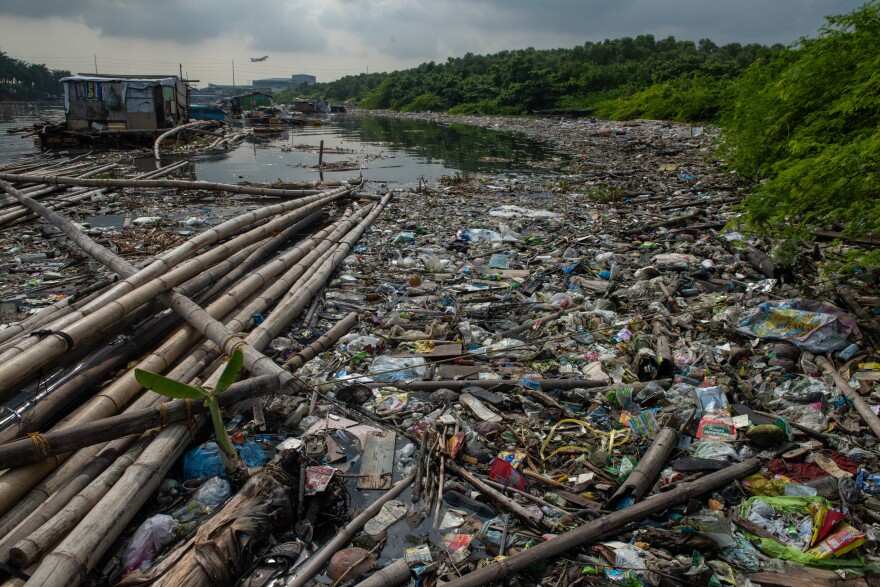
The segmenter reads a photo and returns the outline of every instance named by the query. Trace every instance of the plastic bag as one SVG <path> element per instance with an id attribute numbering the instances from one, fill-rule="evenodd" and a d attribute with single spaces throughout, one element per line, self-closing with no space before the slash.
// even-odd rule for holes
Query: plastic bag
<path id="1" fill-rule="evenodd" d="M 718 547 L 723 549 L 732 547 L 736 544 L 730 527 L 730 523 L 722 512 L 709 509 L 702 509 L 696 513 L 681 519 L 680 526 L 689 527 L 706 536 L 715 542 Z"/>
<path id="2" fill-rule="evenodd" d="M 849 339 L 858 340 L 861 336 L 858 326 L 854 320 L 836 307 L 818 302 L 806 300 L 784 300 L 763 303 L 758 306 L 757 310 L 745 318 L 736 326 L 736 330 L 751 338 L 758 338 L 772 340 L 785 340 L 804 350 L 816 353 L 823 353 L 846 348 L 850 343 Z"/>
<path id="3" fill-rule="evenodd" d="M 708 439 L 699 439 L 691 444 L 689 450 L 694 457 L 716 460 L 740 461 L 740 456 L 733 447 L 725 442 Z"/>
<path id="4" fill-rule="evenodd" d="M 502 235 L 499 233 L 491 230 L 483 229 L 462 229 L 457 231 L 456 236 L 457 239 L 465 242 L 480 242 L 484 241 L 495 242 L 502 240 Z"/>
<path id="5" fill-rule="evenodd" d="M 427 363 L 423 357 L 401 358 L 389 357 L 384 355 L 376 358 L 370 366 L 368 373 L 370 376 L 379 381 L 391 382 L 406 382 L 410 381 L 421 380 L 427 370 Z"/>
<path id="6" fill-rule="evenodd" d="M 224 465 L 219 452 L 219 447 L 215 442 L 211 441 L 197 447 L 189 451 L 184 455 L 183 466 L 183 473 L 184 481 L 188 481 L 196 479 L 207 479 L 215 476 L 219 476 L 225 478 L 226 474 Z"/>
<path id="7" fill-rule="evenodd" d="M 135 532 L 124 552 L 122 557 L 123 573 L 127 573 L 133 570 L 141 568 L 144 564 L 153 560 L 159 552 L 175 538 L 178 523 L 173 517 L 163 514 L 158 514 L 145 520 Z"/>
<path id="8" fill-rule="evenodd" d="M 267 460 L 266 456 L 262 448 L 255 442 L 253 440 L 247 439 L 242 445 L 234 445 L 243 463 L 248 467 L 258 467 L 263 465 Z"/>
<path id="9" fill-rule="evenodd" d="M 231 495 L 231 488 L 229 482 L 221 477 L 216 476 L 209 479 L 199 487 L 199 488 L 193 495 L 192 499 L 201 503 L 213 509 L 218 507 Z"/>

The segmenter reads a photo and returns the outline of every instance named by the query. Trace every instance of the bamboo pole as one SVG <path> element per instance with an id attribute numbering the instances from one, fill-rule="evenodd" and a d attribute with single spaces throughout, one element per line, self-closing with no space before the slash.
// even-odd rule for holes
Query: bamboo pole
<path id="1" fill-rule="evenodd" d="M 119 479 L 127 468 L 139 457 L 149 443 L 142 439 L 117 459 L 93 481 L 69 500 L 61 510 L 37 529 L 30 533 L 9 549 L 9 560 L 21 569 L 34 563 L 84 517 Z"/>
<path id="2" fill-rule="evenodd" d="M 330 329 L 324 334 L 316 340 L 289 358 L 285 364 L 285 370 L 294 371 L 300 368 L 307 362 L 328 348 L 352 329 L 357 321 L 358 315 L 352 312 L 339 321 Z"/>
<path id="3" fill-rule="evenodd" d="M 837 387 L 848 401 L 853 405 L 859 415 L 878 439 L 880 439 L 880 418 L 873 411 L 868 403 L 861 397 L 837 371 L 833 364 L 825 356 L 816 356 L 816 362 L 824 372 L 831 375 Z"/>
<path id="4" fill-rule="evenodd" d="M 410 577 L 410 570 L 408 565 L 404 559 L 395 559 L 392 563 L 376 571 L 369 577 L 361 582 L 357 583 L 355 587 L 397 587 L 409 581 Z"/>
<path id="5" fill-rule="evenodd" d="M 183 125 L 179 125 L 165 132 L 157 137 L 154 143 L 154 156 L 157 161 L 160 160 L 160 146 L 162 141 L 184 130 L 197 128 L 202 126 L 206 126 L 206 121 L 198 121 L 196 122 L 188 123 Z"/>
<path id="6" fill-rule="evenodd" d="M 0 443 L 6 442 L 42 429 L 50 421 L 56 418 L 74 402 L 80 399 L 91 389 L 96 389 L 107 375 L 123 367 L 147 346 L 153 344 L 181 319 L 170 313 L 151 320 L 148 324 L 137 329 L 129 335 L 120 335 L 110 343 L 99 349 L 69 372 L 67 376 L 47 390 L 48 395 L 35 403 L 34 407 L 23 414 L 18 421 L 0 431 Z M 9 467 L 17 465 L 3 463 Z M 5 445 L 0 444 L 0 449 Z"/>
<path id="7" fill-rule="evenodd" d="M 4 536 L 26 518 L 42 503 L 78 474 L 87 463 L 103 449 L 102 445 L 95 445 L 80 451 L 68 458 L 51 458 L 41 462 L 7 471 L 0 479 L 3 489 L 0 495 L 3 515 L 0 519 L 0 535 Z M 62 465 L 54 470 L 58 465 Z"/>
<path id="8" fill-rule="evenodd" d="M 612 507 L 625 498 L 630 497 L 635 501 L 639 500 L 649 491 L 660 472 L 666 464 L 678 441 L 678 433 L 673 429 L 664 427 L 658 434 L 635 468 L 609 499 L 607 503 Z"/>
<path id="9" fill-rule="evenodd" d="M 133 371 L 128 371 L 77 411 L 64 425 L 67 427 L 109 416 L 117 412 L 119 406 L 127 404 L 141 388 L 134 378 Z M 199 332 L 190 325 L 178 330 L 158 349 L 144 358 L 138 366 L 142 369 L 162 373 L 188 348 L 199 338 Z M 31 473 L 31 468 L 17 469 L 11 478 L 0 477 L 0 511 L 5 511 L 25 491 L 51 470 L 51 466 L 63 461 L 64 455 L 52 457 L 53 464 L 46 468 L 47 460 L 39 464 L 44 466 Z M 229 292 L 207 308 L 211 316 L 221 316 L 241 302 L 241 297 L 256 289 L 270 279 L 272 273 L 260 271 L 249 276 L 233 291 Z M 305 254 L 305 249 L 296 246 L 291 254 L 286 253 L 288 262 L 294 260 Z M 140 409 L 156 403 L 149 400 L 143 400 L 147 403 L 136 403 L 129 409 Z M 330 231 L 329 227 L 314 235 L 318 240 L 323 239 Z M 270 264 L 266 266 L 281 270 L 285 265 Z"/>
<path id="10" fill-rule="evenodd" d="M 714 472 L 695 481 L 682 483 L 677 489 L 645 500 L 626 509 L 614 512 L 547 541 L 512 555 L 504 560 L 494 562 L 475 571 L 446 583 L 447 587 L 475 587 L 501 581 L 511 575 L 527 568 L 533 564 L 562 554 L 581 545 L 595 540 L 603 535 L 614 531 L 630 523 L 640 521 L 651 515 L 662 511 L 719 488 L 736 479 L 742 478 L 759 470 L 761 466 L 760 459 L 752 458 L 719 471 Z"/>
<path id="11" fill-rule="evenodd" d="M 48 327 L 53 330 L 59 330 L 115 300 L 151 279 L 161 275 L 180 262 L 196 253 L 199 249 L 225 238 L 259 221 L 301 208 L 326 198 L 336 199 L 345 196 L 353 190 L 355 186 L 343 186 L 342 188 L 284 203 L 268 206 L 248 212 L 222 223 L 203 232 L 172 250 L 160 256 L 147 266 L 132 274 L 123 274 L 124 280 L 120 281 L 109 290 L 76 312 L 52 322 Z M 35 343 L 32 339 L 24 339 L 19 346 L 14 349 L 16 355 Z M 5 352 L 0 358 L 0 363 L 10 356 Z M 17 332 L 21 332 L 22 328 L 10 325 Z"/>
<path id="12" fill-rule="evenodd" d="M 127 404 L 141 388 L 134 378 L 133 371 L 128 371 L 79 409 L 76 414 L 64 422 L 64 427 L 72 427 L 82 423 L 109 416 L 117 412 L 120 406 Z M 146 356 L 137 366 L 142 369 L 163 373 L 184 351 L 192 346 L 200 336 L 193 326 L 188 325 L 175 331 L 160 348 Z M 7 510 L 24 491 L 38 481 L 55 465 L 63 461 L 64 455 L 52 456 L 50 465 L 47 460 L 41 463 L 42 467 L 17 469 L 12 477 L 0 476 L 0 512 Z M 209 306 L 208 310 L 212 316 L 223 316 L 241 302 L 241 298 L 246 296 L 272 277 L 272 272 L 257 271 L 234 289 Z M 266 266 L 278 271 L 283 268 L 271 264 Z M 317 233 L 317 237 L 328 234 L 327 230 Z M 303 249 L 298 249 L 298 254 L 305 255 Z M 148 406 L 136 404 L 134 409 Z M 296 259 L 298 255 L 294 254 L 289 259 Z"/>
<path id="13" fill-rule="evenodd" d="M 335 537 L 318 551 L 309 557 L 304 564 L 297 572 L 295 577 L 287 583 L 287 587 L 303 587 L 314 575 L 318 573 L 336 552 L 348 543 L 351 539 L 367 522 L 378 514 L 384 504 L 398 495 L 413 482 L 416 473 L 412 473 L 401 480 L 375 501 L 337 533 Z"/>
<path id="14" fill-rule="evenodd" d="M 51 210 L 57 210 L 72 206 L 92 197 L 98 195 L 112 193 L 106 188 L 95 189 L 87 188 L 68 192 L 54 199 L 53 203 L 46 205 Z M 0 226 L 8 226 L 16 224 L 35 216 L 23 206 L 0 215 Z M 146 179 L 162 177 L 189 165 L 189 161 L 182 161 L 162 169 L 138 175 L 136 179 Z M 31 197 L 37 197 L 58 189 L 63 186 L 52 186 L 40 192 L 33 193 Z"/>
<path id="15" fill-rule="evenodd" d="M 91 445 L 145 432 L 154 428 L 185 421 L 192 416 L 207 413 L 208 409 L 201 403 L 194 403 L 183 400 L 177 400 L 150 407 L 126 411 L 121 414 L 43 434 L 40 441 L 43 446 L 50 448 L 49 454 L 44 454 L 29 438 L 13 441 L 0 446 L 0 462 L 9 467 L 17 467 L 42 460 L 56 454 L 63 454 Z M 272 374 L 258 377 L 235 383 L 218 398 L 221 407 L 230 406 L 243 400 L 279 390 L 278 378 Z"/>
<path id="16" fill-rule="evenodd" d="M 130 506 L 141 504 L 155 488 L 150 482 L 154 475 L 161 476 L 179 455 L 188 432 L 178 424 L 164 429 L 135 465 L 128 470 L 121 481 L 110 491 L 95 509 L 45 560 L 35 573 L 35 584 L 51 584 L 50 579 L 53 575 L 63 577 L 72 582 L 78 582 L 82 579 L 81 570 L 89 568 L 128 522 Z M 229 353 L 235 348 L 242 348 L 245 366 L 252 374 L 275 373 L 282 382 L 298 385 L 291 375 L 244 341 L 182 296 L 171 294 L 173 310 L 186 314 L 186 319 L 208 338 L 218 344 L 224 352 Z M 331 263 L 317 270 L 310 282 L 319 286 L 327 278 L 335 265 Z M 335 254 L 330 261 L 338 262 L 342 259 Z M 342 246 L 335 253 L 346 252 Z M 144 463 L 143 468 L 135 468 L 138 463 Z M 367 217 L 371 222 L 374 218 L 372 213 Z"/>
<path id="17" fill-rule="evenodd" d="M 14 347 L 2 355 L 4 360 L 0 365 L 0 400 L 7 400 L 15 391 L 17 386 L 46 365 L 52 360 L 72 350 L 86 335 L 102 325 L 119 319 L 139 306 L 157 297 L 168 305 L 175 294 L 166 294 L 165 292 L 213 264 L 234 253 L 238 249 L 289 221 L 311 211 L 324 203 L 319 201 L 268 223 L 255 232 L 245 234 L 171 270 L 163 276 L 157 277 L 90 314 L 86 319 L 66 325 L 64 331 L 54 330 L 52 334 L 25 349 Z M 89 254 L 118 273 L 128 270 L 114 254 L 78 231 L 76 241 Z M 69 230 L 71 222 L 59 219 L 57 223 Z M 0 181 L 0 187 L 9 190 L 8 184 Z"/>
<path id="18" fill-rule="evenodd" d="M 77 470 L 66 482 L 30 509 L 29 513 L 2 535 L 0 539 L 0 561 L 9 561 L 9 549 L 19 540 L 25 537 L 48 521 L 66 505 L 70 502 L 73 497 L 99 475 L 134 442 L 135 438 L 128 438 L 106 444 L 86 463 Z M 83 454 L 91 454 L 90 450 Z"/>
<path id="19" fill-rule="evenodd" d="M 538 527 L 539 523 L 536 517 L 528 510 L 510 498 L 502 494 L 465 469 L 450 461 L 445 465 L 454 473 L 463 478 L 476 487 L 480 491 L 488 496 L 500 506 L 514 514 L 523 522 L 528 525 L 534 527 Z"/>
<path id="20" fill-rule="evenodd" d="M 45 557 L 28 582 L 32 586 L 72 587 L 81 583 L 88 572 L 118 536 L 139 507 L 157 490 L 161 481 L 186 448 L 191 437 L 189 428 L 181 423 L 163 429 L 134 463 L 128 467 L 122 477 L 72 531 Z M 108 526 L 115 526 L 109 531 Z"/>
<path id="21" fill-rule="evenodd" d="M 321 193 L 320 190 L 270 188 L 213 182 L 182 180 L 153 180 L 96 178 L 82 178 L 62 176 L 43 176 L 0 173 L 0 179 L 12 182 L 23 182 L 44 183 L 50 185 L 65 185 L 85 187 L 149 188 L 161 188 L 212 191 L 220 191 L 237 194 L 287 198 L 297 198 Z"/>

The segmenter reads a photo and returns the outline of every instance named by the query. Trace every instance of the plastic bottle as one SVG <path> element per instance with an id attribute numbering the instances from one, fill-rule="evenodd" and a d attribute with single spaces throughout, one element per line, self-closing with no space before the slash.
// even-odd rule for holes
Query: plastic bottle
<path id="1" fill-rule="evenodd" d="M 834 477 L 830 476 L 826 476 L 804 482 L 803 485 L 810 487 L 816 490 L 816 495 L 825 498 L 838 495 L 838 480 Z"/>

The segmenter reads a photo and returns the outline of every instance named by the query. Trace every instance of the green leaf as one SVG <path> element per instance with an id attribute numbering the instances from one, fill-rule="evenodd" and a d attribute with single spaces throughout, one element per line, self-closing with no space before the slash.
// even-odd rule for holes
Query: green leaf
<path id="1" fill-rule="evenodd" d="M 200 389 L 151 372 L 138 369 L 135 369 L 135 377 L 139 384 L 160 394 L 167 397 L 177 399 L 200 399 L 206 397 L 206 393 Z"/>
<path id="2" fill-rule="evenodd" d="M 236 348 L 233 353 L 217 383 L 214 394 L 219 394 L 226 390 L 237 378 L 243 366 L 243 354 L 240 348 Z"/>

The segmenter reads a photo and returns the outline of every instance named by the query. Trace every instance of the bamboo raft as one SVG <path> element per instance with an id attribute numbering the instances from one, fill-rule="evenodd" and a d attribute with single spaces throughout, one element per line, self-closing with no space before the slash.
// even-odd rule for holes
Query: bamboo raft
<path id="1" fill-rule="evenodd" d="M 352 314 L 284 367 L 262 353 L 313 301 L 338 266 L 389 203 L 391 195 L 355 203 L 361 184 L 274 188 L 220 184 L 167 178 L 188 170 L 184 161 L 131 177 L 110 179 L 98 177 L 121 167 L 118 160 L 96 164 L 87 157 L 66 160 L 40 155 L 0 167 L 0 231 L 33 220 L 51 225 L 61 233 L 69 247 L 105 269 L 71 295 L 0 331 L 0 396 L 5 404 L 28 393 L 21 410 L 7 408 L 0 426 L 0 561 L 6 586 L 26 585 L 80 585 L 150 498 L 201 427 L 205 407 L 180 400 L 168 402 L 137 384 L 130 364 L 181 381 L 211 386 L 222 370 L 221 357 L 241 348 L 248 378 L 232 386 L 222 397 L 222 406 L 237 406 L 269 393 L 306 393 L 291 371 L 344 335 L 355 321 Z M 274 200 L 207 229 L 165 251 L 132 262 L 95 241 L 70 219 L 96 195 L 107 197 L 119 190 L 157 190 L 175 190 L 184 199 L 195 193 L 241 194 Z M 252 476 L 224 510 L 249 507 L 255 502 L 283 507 L 277 470 L 266 469 Z M 174 569 L 156 583 L 199 585 L 214 580 L 195 560 L 204 553 L 190 541 L 173 560 Z M 223 529 L 220 514 L 199 530 L 232 556 L 238 535 Z M 48 390 L 39 384 L 48 373 L 54 374 Z M 268 316 L 257 325 L 254 315 Z M 256 516 L 264 526 L 270 518 Z"/>

